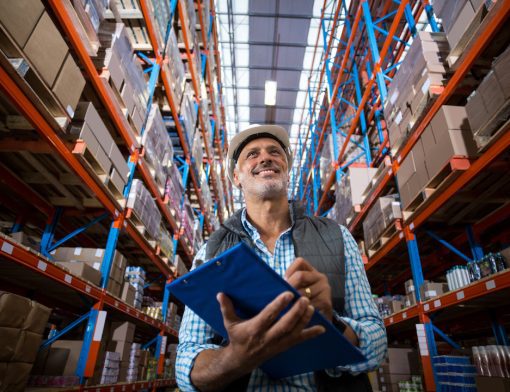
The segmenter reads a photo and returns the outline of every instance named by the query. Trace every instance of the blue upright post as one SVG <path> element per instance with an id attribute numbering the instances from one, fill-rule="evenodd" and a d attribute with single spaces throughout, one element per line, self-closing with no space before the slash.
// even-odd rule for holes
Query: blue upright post
<path id="1" fill-rule="evenodd" d="M 54 238 L 55 231 L 63 211 L 62 207 L 57 207 L 54 212 L 52 219 L 51 217 L 51 222 L 46 225 L 41 239 L 40 248 L 40 253 L 47 257 L 50 257 L 49 249 Z"/>
<path id="2" fill-rule="evenodd" d="M 412 13 L 412 10 L 409 4 L 407 4 L 404 9 L 404 12 L 406 20 L 408 24 L 409 29 L 413 37 L 417 34 L 416 23 L 414 19 L 414 17 Z"/>
<path id="3" fill-rule="evenodd" d="M 482 246 L 477 242 L 471 225 L 466 226 L 466 231 L 468 238 L 468 240 L 474 260 L 479 260 L 483 258 L 484 254 Z"/>
<path id="4" fill-rule="evenodd" d="M 432 32 L 439 32 L 440 30 L 434 15 L 432 6 L 430 4 L 426 4 L 425 7 L 426 14 L 429 22 L 430 27 L 431 25 Z"/>

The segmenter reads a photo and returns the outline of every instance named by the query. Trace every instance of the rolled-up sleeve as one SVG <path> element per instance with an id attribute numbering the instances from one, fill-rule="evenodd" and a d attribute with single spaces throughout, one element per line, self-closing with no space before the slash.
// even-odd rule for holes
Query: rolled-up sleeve
<path id="1" fill-rule="evenodd" d="M 192 384 L 191 379 L 191 371 L 194 365 L 195 360 L 199 353 L 207 349 L 218 349 L 218 345 L 211 343 L 215 335 L 212 329 L 197 315 L 193 311 L 186 307 L 183 316 L 179 332 L 179 343 L 177 349 L 176 368 L 176 378 L 179 388 L 184 391 L 198 391 Z M 193 265 L 194 269 L 196 260 L 204 260 L 205 254 L 205 244 L 199 251 L 196 256 Z"/>

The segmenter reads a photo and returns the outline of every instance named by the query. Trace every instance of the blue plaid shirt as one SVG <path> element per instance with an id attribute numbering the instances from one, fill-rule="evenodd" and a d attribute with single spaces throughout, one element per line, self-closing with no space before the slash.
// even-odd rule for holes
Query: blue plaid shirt
<path id="1" fill-rule="evenodd" d="M 382 361 L 386 353 L 387 344 L 385 328 L 377 308 L 372 298 L 371 291 L 357 245 L 349 231 L 344 227 L 340 225 L 344 238 L 345 266 L 346 270 L 345 293 L 345 316 L 341 318 L 349 324 L 357 335 L 359 340 L 359 347 L 368 361 L 346 367 L 327 370 L 331 376 L 338 375 L 345 371 L 356 373 L 364 372 L 375 369 Z M 179 343 L 177 351 L 176 368 L 176 375 L 178 386 L 185 391 L 194 391 L 198 390 L 191 383 L 190 375 L 195 359 L 200 352 L 207 349 L 217 349 L 221 346 L 210 343 L 214 334 L 212 329 L 190 309 L 186 307 L 179 332 Z M 246 231 L 252 238 L 256 246 L 255 252 L 282 277 L 295 258 L 294 248 L 291 235 L 291 227 L 281 234 L 275 244 L 274 254 L 270 253 L 254 226 L 246 218 L 246 209 L 242 214 L 242 223 Z M 302 374 L 278 380 L 270 380 L 261 369 L 256 369 L 252 373 L 248 387 L 248 391 L 316 391 L 313 373 Z M 195 259 L 205 260 L 205 244 L 197 254 Z"/>

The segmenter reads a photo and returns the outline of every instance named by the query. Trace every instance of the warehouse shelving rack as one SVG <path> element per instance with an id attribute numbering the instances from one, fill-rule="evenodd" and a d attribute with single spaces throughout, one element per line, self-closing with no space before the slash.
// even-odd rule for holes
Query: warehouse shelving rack
<path id="1" fill-rule="evenodd" d="M 124 228 L 128 235 L 158 269 L 168 284 L 173 278 L 173 272 L 128 219 L 120 201 L 107 192 L 103 186 L 98 184 L 58 135 L 61 130 L 59 126 L 51 117 L 32 102 L 24 87 L 24 82 L 2 57 L 0 72 L 2 90 L 23 116 L 29 120 L 50 148 L 45 148 L 45 152 L 55 152 L 92 192 L 107 211 L 57 242 L 53 242 L 58 224 L 68 228 L 66 222 L 59 222 L 63 210 L 54 207 L 41 196 L 35 192 L 2 164 L 2 182 L 22 195 L 46 216 L 47 222 L 40 253 L 31 250 L 4 236 L 0 237 L 2 257 L 14 262 L 16 268 L 20 267 L 31 270 L 37 288 L 41 288 L 49 280 L 55 283 L 71 297 L 94 304 L 89 311 L 54 336 L 46 345 L 59 338 L 81 323 L 88 321 L 77 372 L 81 379 L 92 376 L 98 352 L 107 309 L 119 318 L 127 318 L 134 321 L 148 333 L 159 332 L 147 345 L 156 343 L 156 356 L 158 360 L 158 376 L 162 375 L 164 359 L 163 355 L 168 335 L 174 341 L 178 333 L 165 325 L 166 311 L 163 311 L 163 322 L 152 318 L 107 293 L 106 289 L 113 256 L 121 232 Z M 128 130 L 129 126 L 114 99 L 106 78 L 98 74 L 69 14 L 68 1 L 50 0 L 49 5 L 57 18 L 95 91 L 129 150 L 130 180 L 124 191 L 124 199 L 128 194 L 136 167 L 155 200 L 161 213 L 174 234 L 174 256 L 179 242 L 181 254 L 189 265 L 192 255 L 178 233 L 178 224 L 169 212 L 144 162 L 140 158 L 141 152 L 137 141 Z M 108 237 L 102 271 L 101 287 L 96 287 L 56 266 L 48 258 L 50 251 L 76 236 L 88 246 L 92 243 L 84 233 L 88 227 L 108 217 L 113 218 Z M 183 148 L 187 165 L 184 171 L 184 185 L 189 173 L 208 233 L 213 231 L 208 215 L 205 211 L 198 181 L 193 171 L 188 169 L 191 157 L 184 140 L 184 133 L 178 118 L 178 109 L 163 66 L 165 51 L 158 48 L 146 0 L 140 0 L 140 6 L 151 40 L 155 61 L 144 56 L 151 65 L 149 85 L 150 94 L 149 107 L 160 75 Z M 219 162 L 227 147 L 224 129 L 224 114 L 222 106 L 222 119 L 213 119 L 215 141 Z M 174 380 L 159 380 L 155 382 L 135 383 L 126 387 L 124 383 L 121 390 L 135 390 L 149 387 L 153 388 L 175 384 Z M 182 0 L 172 1 L 172 15 L 167 24 L 171 27 L 176 8 L 183 9 Z M 214 91 L 209 60 L 205 63 L 209 84 L 210 95 Z M 213 165 L 214 154 L 205 143 L 208 165 Z M 192 81 L 198 98 L 198 72 L 192 72 Z M 230 189 L 225 186 L 227 201 L 224 205 L 233 206 Z M 3 148 L 35 148 L 34 144 L 12 145 Z M 216 71 L 219 79 L 219 53 L 216 49 L 213 57 L 216 62 Z M 202 8 L 199 2 L 198 7 L 202 32 L 204 34 Z M 164 309 L 169 305 L 168 290 L 164 290 Z M 214 18 L 210 32 L 217 44 Z M 221 166 L 220 181 L 226 184 L 223 166 Z M 21 220 L 14 225 L 13 232 L 20 229 Z M 200 126 L 205 141 L 205 127 L 201 121 Z M 224 211 L 218 211 L 221 222 Z M 211 95 L 212 106 L 216 102 Z M 219 88 L 221 105 L 221 84 Z M 208 42 L 203 34 L 203 42 Z M 188 50 L 186 55 L 193 56 Z M 186 17 L 181 12 L 179 17 Z M 212 10 L 215 4 L 211 1 Z M 216 200 L 218 195 L 215 188 Z"/>
<path id="2" fill-rule="evenodd" d="M 298 134 L 298 160 L 301 171 L 293 174 L 298 183 L 294 190 L 298 199 L 307 200 L 309 213 L 324 214 L 331 202 L 331 186 L 358 157 L 347 163 L 344 155 L 353 135 L 360 135 L 364 140 L 361 146 L 367 167 L 381 167 L 379 179 L 369 192 L 363 204 L 348 225 L 349 231 L 359 236 L 362 221 L 379 196 L 387 194 L 395 189 L 393 183 L 400 164 L 409 153 L 423 131 L 443 104 L 462 101 L 455 95 L 467 96 L 466 92 L 459 92 L 459 85 L 510 16 L 510 1 L 496 2 L 482 23 L 476 35 L 456 62 L 452 74 L 444 88 L 437 89 L 435 99 L 410 136 L 388 163 L 389 143 L 381 108 L 387 98 L 387 85 L 399 64 L 410 37 L 415 35 L 418 21 L 424 12 L 432 31 L 439 31 L 429 1 L 406 1 L 384 2 L 381 12 L 375 11 L 379 1 L 352 1 L 348 11 L 344 1 L 339 1 L 333 19 L 327 27 L 324 10 L 321 17 L 323 39 L 320 43 L 320 29 L 315 46 L 322 45 L 324 53 L 319 80 L 314 96 L 312 89 L 308 89 L 308 119 L 305 135 Z M 508 200 L 497 207 L 497 211 L 477 218 L 475 224 L 468 225 L 465 233 L 445 233 L 446 241 L 430 229 L 431 220 L 446 209 L 459 191 L 475 189 L 474 180 L 488 178 L 499 165 L 505 165 L 505 158 L 510 146 L 510 126 L 508 122 L 498 132 L 501 136 L 487 147 L 476 160 L 454 158 L 450 163 L 454 175 L 449 185 L 442 188 L 410 216 L 405 217 L 402 225 L 381 248 L 365 260 L 367 273 L 375 292 L 379 293 L 388 292 L 389 286 L 396 287 L 412 276 L 416 288 L 424 283 L 424 273 L 436 274 L 448 268 L 431 248 L 437 241 L 449 252 L 465 261 L 479 258 L 483 254 L 480 239 L 486 229 L 501 230 L 491 238 L 508 242 L 508 232 L 503 224 L 509 217 Z M 416 333 L 415 324 L 420 324 L 418 333 L 425 331 L 426 345 L 420 345 L 426 390 L 435 390 L 436 381 L 430 358 L 438 353 L 434 334 L 457 349 L 457 344 L 436 325 L 449 326 L 457 318 L 470 317 L 464 305 L 491 306 L 508 304 L 502 300 L 508 292 L 509 272 L 504 272 L 429 301 L 421 302 L 419 290 L 415 290 L 418 304 L 386 318 L 385 323 L 390 334 L 407 330 Z M 333 168 L 321 193 L 320 173 L 317 167 L 326 136 L 340 132 L 340 126 L 350 123 L 343 145 L 334 144 Z M 492 318 L 492 330 L 499 344 L 509 344 L 500 320 Z M 381 274 L 394 269 L 401 272 L 389 282 L 382 279 Z M 374 133 L 380 147 L 372 148 L 367 144 L 369 133 Z M 326 90 L 321 106 L 317 109 L 324 76 L 326 73 Z M 474 257 L 467 257 L 459 247 L 470 249 Z M 455 316 L 446 318 L 441 310 L 452 312 L 455 307 Z M 342 36 L 337 38 L 338 23 L 343 23 Z M 346 114 L 348 104 L 356 112 L 351 117 Z M 335 58 L 331 58 L 332 43 L 337 45 Z M 420 252 L 416 235 L 420 236 Z"/>

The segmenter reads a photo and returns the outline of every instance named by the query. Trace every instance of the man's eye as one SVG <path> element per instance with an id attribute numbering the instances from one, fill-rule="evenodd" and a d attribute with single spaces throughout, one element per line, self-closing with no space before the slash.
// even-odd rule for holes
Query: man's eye
<path id="1" fill-rule="evenodd" d="M 257 154 L 253 151 L 252 151 L 247 154 L 247 158 L 253 157 Z"/>

